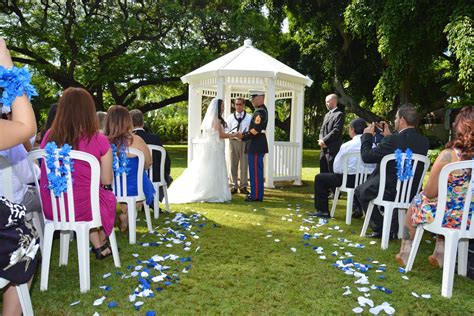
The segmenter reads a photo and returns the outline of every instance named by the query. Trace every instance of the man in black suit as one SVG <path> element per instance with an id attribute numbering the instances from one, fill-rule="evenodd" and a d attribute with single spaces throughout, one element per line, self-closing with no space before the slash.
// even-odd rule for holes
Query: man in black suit
<path id="1" fill-rule="evenodd" d="M 334 159 L 338 152 L 342 144 L 342 137 L 344 125 L 344 113 L 337 107 L 338 97 L 334 94 L 329 94 L 325 100 L 327 109 L 330 111 L 325 115 L 323 123 L 320 130 L 318 144 L 321 148 L 320 155 L 320 173 L 333 173 L 333 165 Z"/>
<path id="2" fill-rule="evenodd" d="M 132 119 L 133 125 L 133 132 L 144 140 L 146 144 L 162 146 L 163 148 L 163 144 L 160 137 L 156 134 L 150 133 L 144 130 L 144 120 L 143 113 L 138 109 L 134 109 L 130 111 L 130 115 Z M 153 152 L 153 182 L 158 182 L 160 178 L 160 168 L 161 154 L 159 153 Z M 170 177 L 171 161 L 169 156 L 167 152 L 166 156 L 164 172 L 165 172 L 165 180 L 169 186 L 172 181 L 171 175 Z M 160 202 L 163 198 L 163 194 L 162 187 L 160 187 Z"/>
<path id="3" fill-rule="evenodd" d="M 377 196 L 380 179 L 380 163 L 384 156 L 395 153 L 396 148 L 405 151 L 408 147 L 416 154 L 426 155 L 429 147 L 429 143 L 428 139 L 420 134 L 415 127 L 418 125 L 418 116 L 415 108 L 411 104 L 401 105 L 397 112 L 394 124 L 397 133 L 391 134 L 387 124 L 383 124 L 383 132 L 384 136 L 376 147 L 372 148 L 377 126 L 373 123 L 365 129 L 361 139 L 361 152 L 362 160 L 366 163 L 377 163 L 376 168 L 364 183 L 358 186 L 355 191 L 355 197 L 363 210 L 367 210 L 369 202 Z M 384 199 L 389 200 L 394 200 L 396 195 L 396 185 L 397 179 L 395 162 L 387 164 L 387 183 L 385 187 Z M 379 210 L 375 207 L 372 214 L 370 225 L 374 232 L 371 237 L 381 237 L 383 222 L 383 216 Z M 398 212 L 394 212 L 392 219 L 391 232 L 390 236 L 393 237 L 398 231 Z M 414 183 L 418 182 L 421 176 L 422 170 L 422 166 L 418 166 L 414 174 Z M 412 187 L 411 198 L 416 194 L 417 186 Z"/>

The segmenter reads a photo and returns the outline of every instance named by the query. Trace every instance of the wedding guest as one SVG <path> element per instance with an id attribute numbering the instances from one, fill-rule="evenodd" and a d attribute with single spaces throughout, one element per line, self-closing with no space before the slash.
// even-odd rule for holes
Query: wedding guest
<path id="1" fill-rule="evenodd" d="M 265 93 L 264 91 L 252 90 L 250 92 L 252 104 L 255 108 L 248 131 L 240 133 L 242 140 L 246 142 L 246 149 L 245 151 L 248 155 L 248 160 L 251 188 L 251 192 L 244 201 L 253 202 L 263 201 L 264 193 L 264 164 L 263 159 L 265 154 L 268 153 L 268 145 L 265 133 L 268 121 L 268 112 L 264 103 Z"/>
<path id="2" fill-rule="evenodd" d="M 11 202 L 0 196 L 0 277 L 12 282 L 2 289 L 3 293 L 2 315 L 21 315 L 21 307 L 15 285 L 26 283 L 30 284 L 36 269 L 38 260 L 37 251 L 39 247 L 39 239 L 35 229 L 24 219 L 25 207 Z M 0 149 L 7 149 L 29 140 L 36 132 L 36 125 L 35 116 L 27 95 L 23 94 L 14 98 L 11 103 L 12 119 L 8 120 L 0 119 Z M 4 40 L 0 37 L 0 67 L 7 69 L 13 68 L 13 64 Z M 1 86 L 5 89 L 9 89 L 13 86 Z M 30 83 L 22 82 L 23 86 Z M 14 79 L 19 81 L 18 77 Z"/>
<path id="3" fill-rule="evenodd" d="M 106 119 L 107 115 L 107 113 L 102 111 L 97 111 L 96 113 L 99 125 L 99 132 L 103 133 L 105 128 Z"/>
<path id="4" fill-rule="evenodd" d="M 142 112 L 138 109 L 134 109 L 130 111 L 130 115 L 132 119 L 133 129 L 133 134 L 140 136 L 144 140 L 146 144 L 157 145 L 163 147 L 162 141 L 159 135 L 154 133 L 147 132 L 144 128 L 144 117 Z M 155 151 L 152 155 L 153 182 L 159 182 L 161 177 L 160 172 L 161 153 Z M 172 179 L 170 175 L 171 169 L 171 161 L 168 153 L 166 152 L 164 172 L 164 178 L 168 186 L 172 183 Z M 164 195 L 162 186 L 159 193 L 160 201 L 162 201 Z"/>
<path id="5" fill-rule="evenodd" d="M 111 249 L 106 237 L 112 232 L 115 219 L 116 205 L 116 200 L 110 186 L 112 179 L 112 154 L 109 142 L 98 130 L 98 124 L 95 113 L 95 105 L 92 97 L 85 89 L 72 87 L 65 90 L 58 103 L 56 116 L 51 127 L 45 134 L 41 143 L 40 147 L 44 149 L 48 142 L 55 142 L 59 148 L 67 143 L 75 150 L 83 151 L 92 155 L 100 162 L 100 185 L 97 189 L 99 190 L 100 213 L 102 225 L 102 229 L 94 229 L 90 231 L 89 238 L 93 246 L 93 251 L 97 259 L 103 259 L 111 254 Z M 80 161 L 74 161 L 74 176 L 73 187 L 76 221 L 90 221 L 92 217 L 89 189 L 92 171 L 87 163 Z M 44 214 L 47 219 L 53 219 L 53 214 L 50 193 L 45 165 L 41 166 L 40 190 Z"/>
<path id="6" fill-rule="evenodd" d="M 340 149 L 342 142 L 342 137 L 344 126 L 344 122 L 345 114 L 337 107 L 338 97 L 336 94 L 331 94 L 326 97 L 325 102 L 328 111 L 324 117 L 324 120 L 320 130 L 318 144 L 321 148 L 320 155 L 320 173 L 333 173 L 333 167 L 334 159 Z"/>
<path id="7" fill-rule="evenodd" d="M 240 193 L 245 194 L 249 193 L 247 189 L 248 181 L 248 157 L 245 151 L 246 143 L 238 139 L 233 138 L 229 139 L 231 179 L 232 185 L 231 193 L 236 194 L 238 189 L 240 189 Z M 227 130 L 231 132 L 238 132 L 242 133 L 248 131 L 251 120 L 251 116 L 247 114 L 244 109 L 245 105 L 245 100 L 239 97 L 235 101 L 235 111 L 227 117 L 226 123 L 227 125 Z M 240 171 L 240 187 L 238 183 L 239 175 L 239 169 Z"/>
<path id="8" fill-rule="evenodd" d="M 146 144 L 142 138 L 132 132 L 133 129 L 132 120 L 128 111 L 125 107 L 118 105 L 113 105 L 108 110 L 106 124 L 104 132 L 112 146 L 116 147 L 116 154 L 119 161 L 119 165 L 125 165 L 129 170 L 127 177 L 127 193 L 131 196 L 138 195 L 138 189 L 136 185 L 137 181 L 138 157 L 132 155 L 127 152 L 127 148 L 133 148 L 141 151 L 144 155 L 144 170 L 148 169 L 152 163 L 152 158 L 149 150 Z M 152 204 L 155 191 L 151 182 L 144 172 L 143 181 L 143 189 L 146 199 L 148 205 Z M 122 232 L 126 231 L 128 227 L 128 212 L 126 204 L 122 202 L 121 207 L 121 213 L 119 216 L 119 225 Z M 126 161 L 120 161 L 124 158 L 122 154 L 126 154 Z"/>
<path id="9" fill-rule="evenodd" d="M 411 249 L 417 225 L 433 222 L 436 213 L 439 175 L 443 167 L 452 162 L 471 160 L 474 158 L 474 107 L 470 106 L 466 106 L 457 114 L 454 125 L 455 138 L 446 144 L 445 148 L 439 155 L 435 161 L 432 168 L 427 182 L 423 190 L 415 196 L 407 212 L 405 219 L 403 239 L 401 245 L 400 252 L 396 255 L 396 259 L 401 265 L 405 266 Z M 463 208 L 466 194 L 472 177 L 471 170 L 458 170 L 450 174 L 448 181 L 448 191 L 447 202 L 453 206 L 448 209 L 442 210 L 445 213 L 443 223 L 443 227 L 454 228 L 459 228 L 461 225 Z M 439 267 L 443 267 L 444 249 L 444 239 L 437 238 L 435 248 L 433 254 L 429 256 L 429 262 L 434 266 Z M 471 219 L 474 211 L 474 202 L 470 203 Z"/>
<path id="10" fill-rule="evenodd" d="M 34 176 L 29 166 L 27 158 L 28 152 L 31 151 L 35 136 L 34 136 L 22 144 L 20 144 L 8 149 L 0 151 L 0 156 L 6 159 L 12 167 L 12 179 L 10 180 L 13 196 L 12 202 L 18 203 L 24 205 L 27 211 L 26 217 L 28 221 L 32 221 L 33 212 L 42 212 L 40 199 L 34 186 L 28 185 L 35 181 Z M 5 190 L 6 184 L 2 183 L 4 170 L 0 169 L 0 196 L 5 196 Z M 11 111 L 6 115 L 7 119 L 11 120 Z M 37 164 L 32 167 L 38 168 Z M 42 219 L 42 215 L 37 217 Z"/>
<path id="11" fill-rule="evenodd" d="M 364 162 L 377 164 L 376 168 L 366 181 L 360 185 L 355 190 L 355 197 L 362 210 L 367 210 L 369 202 L 377 196 L 380 179 L 380 164 L 384 156 L 395 153 L 396 148 L 405 151 L 408 147 L 416 154 L 426 155 L 429 147 L 429 143 L 428 139 L 420 134 L 416 128 L 418 124 L 418 115 L 416 109 L 410 103 L 402 106 L 397 111 L 394 124 L 397 133 L 391 134 L 387 124 L 385 124 L 384 136 L 376 147 L 373 147 L 376 124 L 372 123 L 365 129 L 361 139 L 361 155 Z M 396 170 L 394 163 L 387 166 L 387 175 L 384 198 L 386 200 L 394 200 L 396 193 L 396 185 L 397 179 Z M 370 222 L 373 233 L 368 237 L 380 238 L 382 234 L 383 222 L 383 212 L 375 207 Z M 394 238 L 398 231 L 398 212 L 393 213 L 390 237 Z M 419 183 L 421 176 L 421 165 L 415 172 L 414 179 L 414 183 Z M 417 187 L 413 186 L 411 196 L 412 197 L 416 194 Z"/>
<path id="12" fill-rule="evenodd" d="M 343 176 L 343 170 L 342 159 L 345 154 L 360 152 L 361 146 L 361 135 L 366 127 L 366 123 L 362 118 L 358 118 L 351 121 L 348 129 L 351 140 L 343 144 L 342 145 L 334 160 L 334 173 L 320 173 L 315 176 L 314 189 L 314 200 L 316 213 L 315 213 L 309 215 L 327 218 L 330 217 L 328 202 L 329 190 L 335 191 L 336 187 L 342 186 Z M 348 161 L 348 169 L 347 186 L 354 187 L 357 160 L 353 158 Z M 368 169 L 375 169 L 375 165 L 367 165 Z"/>

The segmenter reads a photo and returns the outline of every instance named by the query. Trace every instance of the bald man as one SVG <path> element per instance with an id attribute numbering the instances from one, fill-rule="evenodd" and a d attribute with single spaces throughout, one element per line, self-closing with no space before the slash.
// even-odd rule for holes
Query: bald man
<path id="1" fill-rule="evenodd" d="M 333 167 L 334 159 L 338 152 L 342 144 L 342 137 L 344 125 L 344 113 L 337 107 L 338 99 L 337 95 L 331 94 L 326 97 L 325 101 L 328 112 L 325 116 L 320 132 L 318 143 L 321 149 L 320 154 L 320 173 L 333 173 Z"/>

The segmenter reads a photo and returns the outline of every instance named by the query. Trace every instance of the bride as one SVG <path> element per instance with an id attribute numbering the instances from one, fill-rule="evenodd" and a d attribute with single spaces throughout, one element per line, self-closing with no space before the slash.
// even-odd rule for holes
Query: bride
<path id="1" fill-rule="evenodd" d="M 231 138 L 235 135 L 225 133 L 224 130 L 226 124 L 222 116 L 224 105 L 221 99 L 214 98 L 209 105 L 201 125 L 202 134 L 201 137 L 201 146 L 198 151 L 194 151 L 194 157 L 188 168 L 172 183 L 168 191 L 168 195 L 169 203 L 179 204 L 183 203 L 204 202 L 225 202 L 231 200 L 231 195 L 228 184 L 228 178 L 225 157 L 225 145 L 224 138 Z"/>

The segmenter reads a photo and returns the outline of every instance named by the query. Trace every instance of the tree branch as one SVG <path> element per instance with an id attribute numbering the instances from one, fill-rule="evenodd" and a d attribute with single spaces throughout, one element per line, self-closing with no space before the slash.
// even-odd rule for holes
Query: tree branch
<path id="1" fill-rule="evenodd" d="M 149 111 L 159 109 L 167 106 L 168 105 L 180 102 L 187 100 L 188 94 L 187 92 L 183 92 L 182 94 L 157 102 L 151 102 L 138 107 L 143 113 L 145 113 Z"/>

